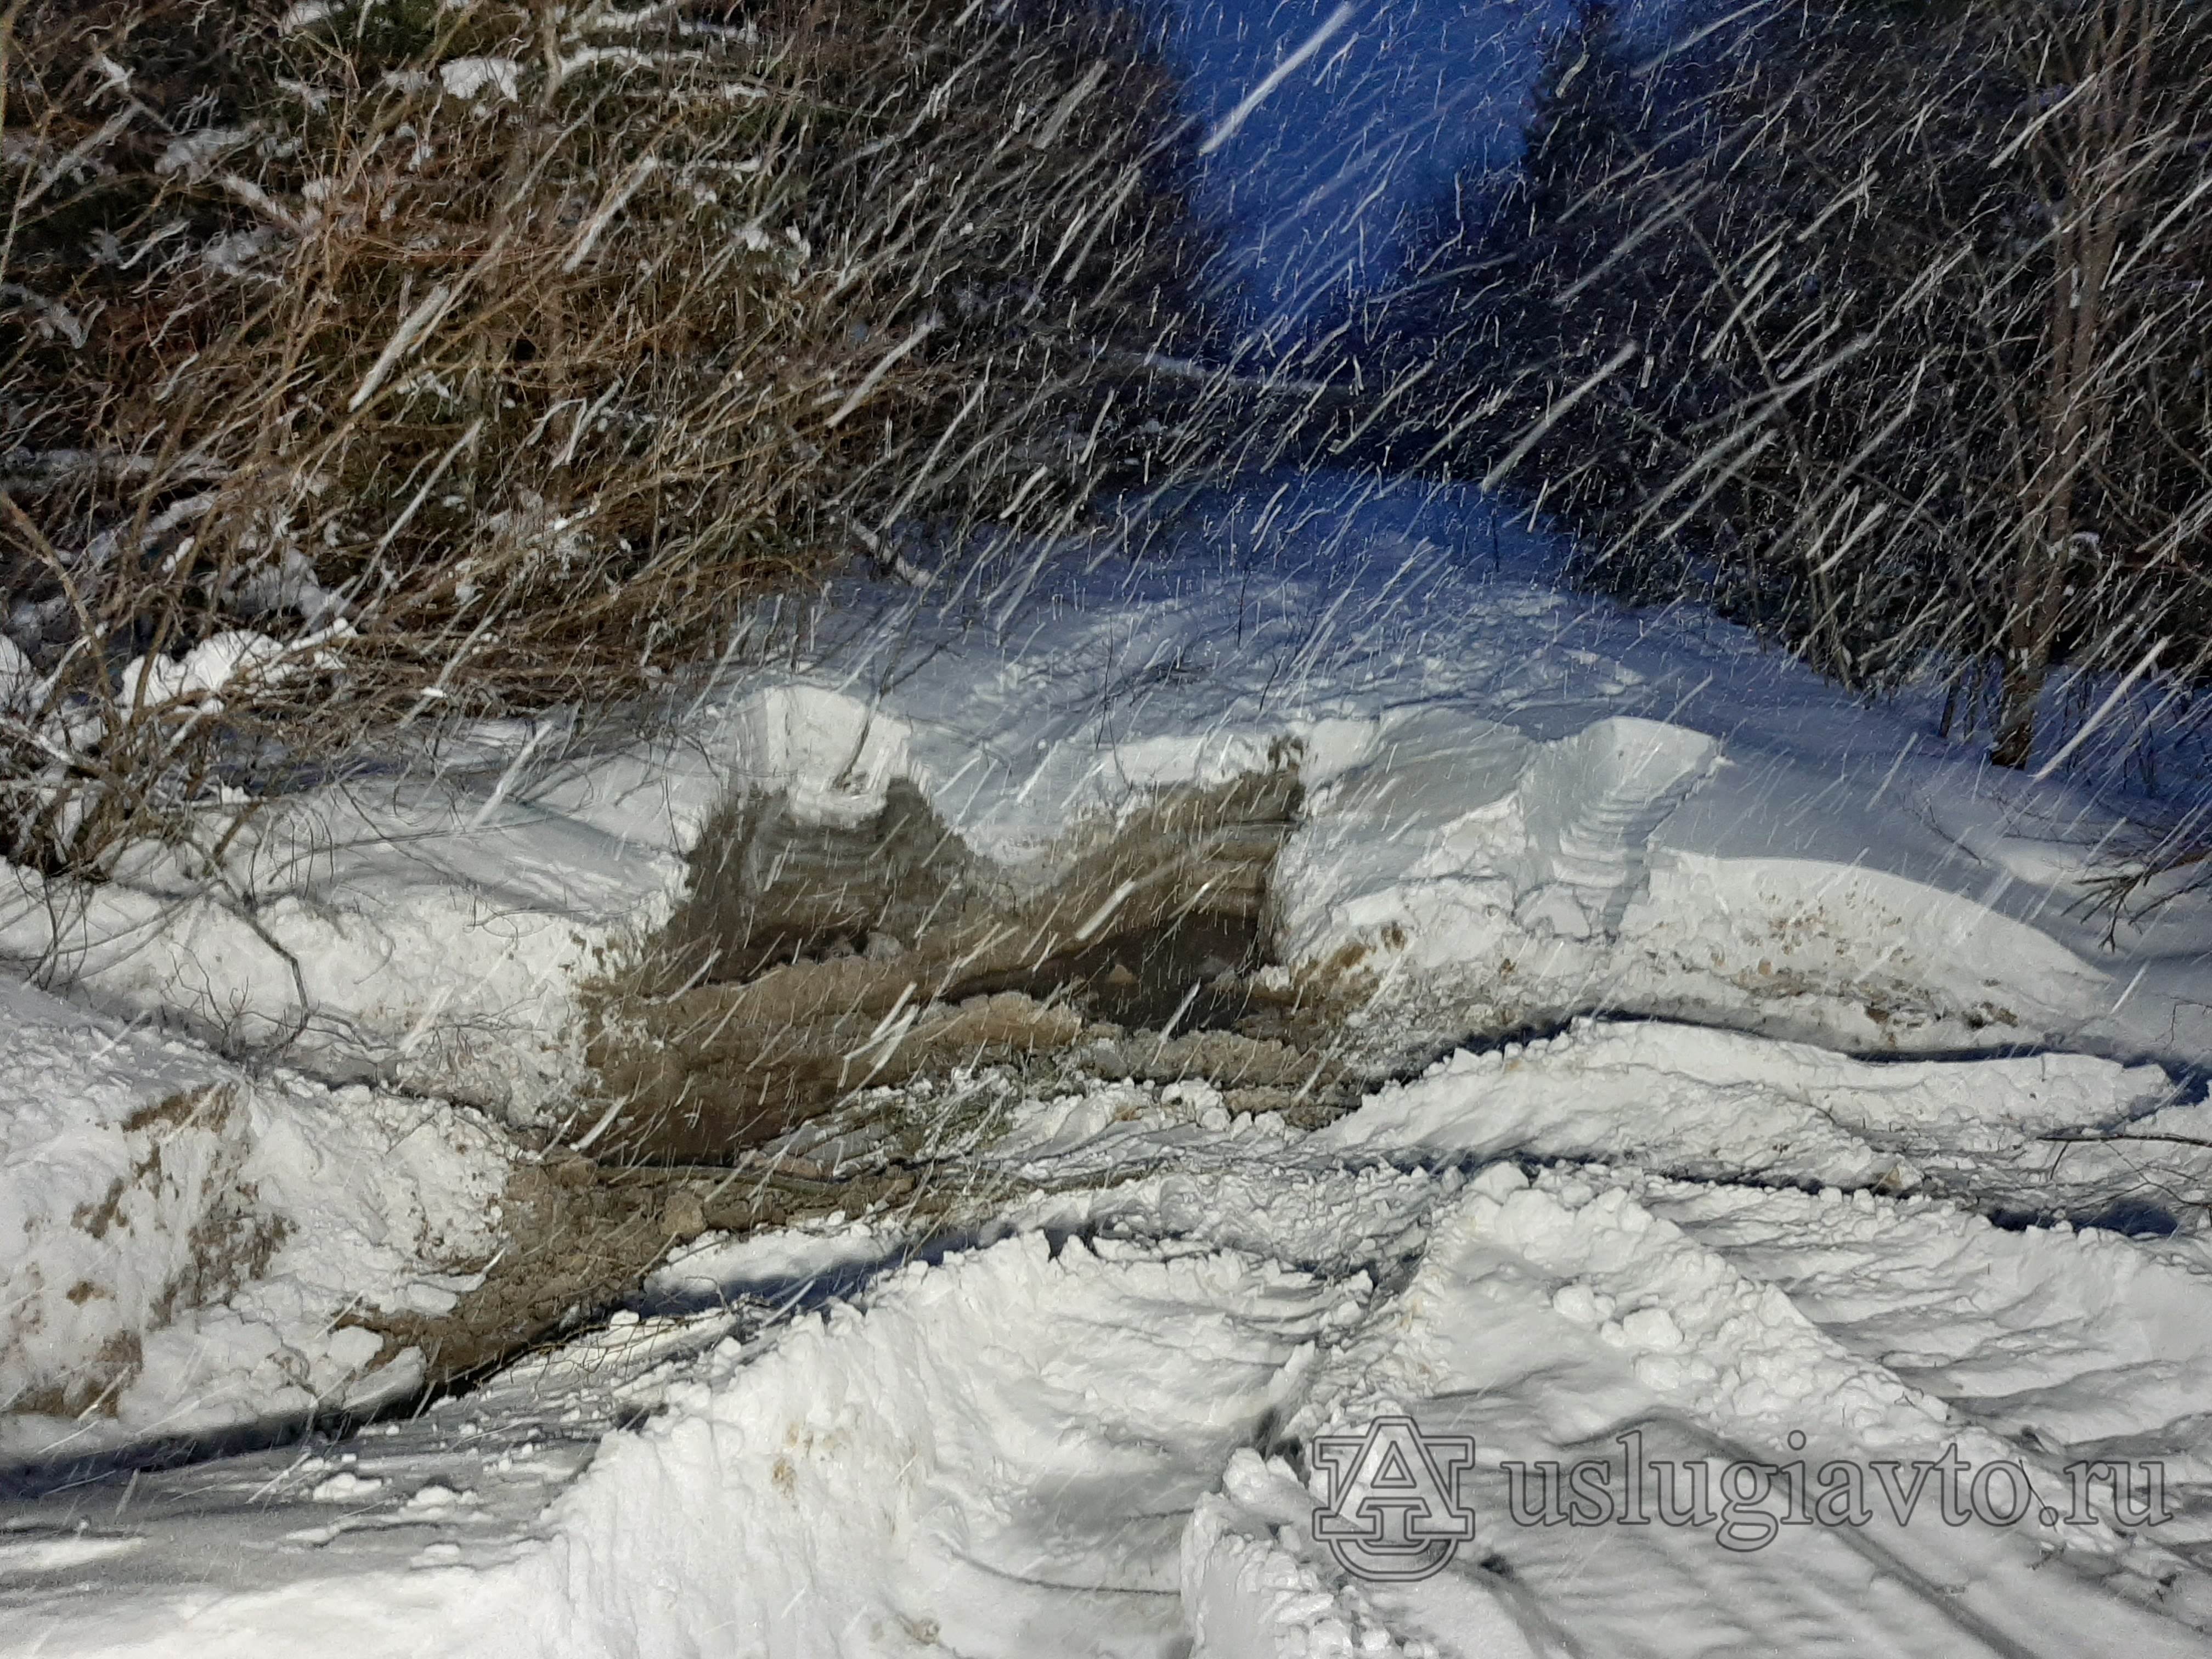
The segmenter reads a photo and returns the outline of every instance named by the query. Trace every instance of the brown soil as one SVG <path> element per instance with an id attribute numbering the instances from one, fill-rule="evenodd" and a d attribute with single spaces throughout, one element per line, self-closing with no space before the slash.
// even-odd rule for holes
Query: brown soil
<path id="1" fill-rule="evenodd" d="M 1206 790 L 1166 793 L 1115 824 L 1084 831 L 1060 860 L 1080 873 L 1041 895 L 1015 899 L 994 888 L 915 790 L 895 785 L 882 814 L 850 831 L 793 823 L 776 800 L 733 806 L 716 818 L 694 860 L 692 896 L 642 963 L 605 988 L 590 1058 L 604 1093 L 625 1103 L 592 1152 L 615 1162 L 723 1162 L 830 1109 L 857 1091 L 958 1066 L 1017 1062 L 1066 1050 L 1097 1022 L 1188 1031 L 1267 1024 L 1271 1012 L 1249 984 L 1260 957 L 1267 877 L 1300 799 L 1294 768 Z"/>
<path id="2" fill-rule="evenodd" d="M 915 1190 L 914 1176 L 896 1171 L 865 1172 L 841 1177 L 799 1163 L 769 1171 L 674 1167 L 610 1169 L 569 1152 L 555 1151 L 540 1164 L 518 1165 L 503 1195 L 506 1243 L 486 1272 L 484 1284 L 444 1316 L 374 1312 L 353 1321 L 386 1338 L 385 1358 L 410 1346 L 424 1351 L 428 1389 L 441 1389 L 513 1358 L 625 1301 L 668 1250 L 708 1231 L 747 1231 L 842 1208 L 855 1213 Z"/>

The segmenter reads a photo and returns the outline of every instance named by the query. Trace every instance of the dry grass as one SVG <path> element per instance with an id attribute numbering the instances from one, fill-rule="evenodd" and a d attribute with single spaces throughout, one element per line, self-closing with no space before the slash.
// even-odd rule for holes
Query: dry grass
<path id="1" fill-rule="evenodd" d="M 966 548 L 978 526 L 1045 534 L 1071 525 L 1100 483 L 1146 463 L 1139 406 L 1111 365 L 1164 338 L 1202 253 L 1183 206 L 1171 85 L 1128 21 L 1082 9 L 959 9 L 937 0 L 793 3 L 750 14 L 696 0 L 635 6 L 388 0 L 292 8 L 276 0 L 29 0 L 8 19 L 0 185 L 11 200 L 0 257 L 0 538 L 9 605 L 0 649 L 0 853 L 49 869 L 99 872 L 133 838 L 204 835 L 210 802 L 246 803 L 452 716 L 507 715 L 633 698 L 740 646 L 763 596 L 813 583 L 858 550 L 912 577 L 919 547 Z"/>

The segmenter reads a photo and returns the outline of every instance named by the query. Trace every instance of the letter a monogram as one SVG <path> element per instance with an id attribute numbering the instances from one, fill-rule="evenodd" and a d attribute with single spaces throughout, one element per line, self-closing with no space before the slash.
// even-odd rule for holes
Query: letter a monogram
<path id="1" fill-rule="evenodd" d="M 1391 1416 L 1373 1419 L 1364 1434 L 1316 1436 L 1310 1444 L 1314 1464 L 1327 1472 L 1328 1501 L 1316 1510 L 1311 1528 L 1345 1571 L 1363 1579 L 1416 1581 L 1437 1573 L 1475 1533 L 1474 1512 L 1457 1500 L 1457 1473 L 1474 1462 L 1474 1442 L 1468 1437 L 1424 1436 L 1410 1417 Z"/>

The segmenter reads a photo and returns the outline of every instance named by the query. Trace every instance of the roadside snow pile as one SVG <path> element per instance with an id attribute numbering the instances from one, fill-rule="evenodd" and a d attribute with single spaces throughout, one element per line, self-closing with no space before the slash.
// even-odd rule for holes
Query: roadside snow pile
<path id="1" fill-rule="evenodd" d="M 1316 963 L 1386 942 L 1405 965 L 1432 968 L 1466 963 L 1512 939 L 1583 939 L 1619 932 L 1627 903 L 1643 890 L 1650 835 L 1714 765 L 1718 745 L 1702 734 L 1645 720 L 1601 720 L 1571 738 L 1544 744 L 1458 707 L 1425 707 L 1387 714 L 1361 763 L 1313 788 L 1305 833 L 1295 837 L 1278 866 L 1282 951 L 1288 962 Z"/>
<path id="2" fill-rule="evenodd" d="M 629 942 L 664 921 L 684 879 L 684 854 L 723 789 L 722 774 L 690 745 L 672 740 L 564 758 L 557 726 L 477 727 L 434 781 L 325 789 L 268 804 L 214 860 L 171 848 L 141 848 L 97 886 L 0 866 L 0 953 L 100 1007 L 181 1028 L 229 1050 L 272 1051 L 331 1081 L 383 1079 L 531 1119 L 574 1090 L 583 1068 L 579 990 Z"/>
<path id="3" fill-rule="evenodd" d="M 0 1234 L 10 1239 L 9 1299 L 0 1322 L 0 1459 L 67 1462 L 127 1441 L 182 1436 L 389 1398 L 414 1388 L 424 1372 L 419 1351 L 383 1355 L 384 1340 L 356 1321 L 380 1312 L 443 1313 L 478 1281 L 471 1269 L 495 1248 L 500 1196 L 509 1168 L 504 1141 L 472 1113 L 354 1086 L 332 1091 L 288 1073 L 254 1079 L 200 1049 L 119 1028 L 29 988 L 0 983 Z"/>
<path id="4" fill-rule="evenodd" d="M 543 1122 L 586 1078 L 586 985 L 627 959 L 675 913 L 702 831 L 731 799 L 774 799 L 789 823 L 838 830 L 871 823 L 910 786 L 981 885 L 1014 902 L 1063 890 L 1108 832 L 1174 794 L 1294 776 L 1304 805 L 1267 886 L 1279 963 L 1368 1004 L 1353 1045 L 1389 1063 L 1448 1041 L 1604 1008 L 1693 1019 L 1866 1049 L 1915 1052 L 2059 1044 L 2191 1063 L 2212 1048 L 2212 901 L 2185 896 L 2114 946 L 2081 903 L 2091 848 L 2114 831 L 2115 812 L 2063 781 L 1989 777 L 1911 704 L 1864 708 L 1734 628 L 1689 611 L 1638 614 L 1565 595 L 1549 581 L 1553 543 L 1504 526 L 1469 492 L 1378 495 L 1323 474 L 1220 498 L 1079 547 L 1000 550 L 1013 601 L 982 608 L 970 589 L 838 586 L 795 664 L 726 675 L 657 739 L 590 751 L 556 720 L 461 733 L 433 779 L 326 788 L 271 805 L 220 858 L 142 849 L 95 889 L 8 870 L 0 882 L 0 954 L 102 1006 L 179 1024 L 222 1045 L 273 1045 L 326 1079 L 386 1079 Z"/>
<path id="5" fill-rule="evenodd" d="M 1736 823 L 1771 812 L 1792 781 L 1784 770 L 1725 761 L 1716 738 L 1678 725 L 1613 716 L 1547 744 L 1455 707 L 1425 707 L 1387 715 L 1370 757 L 1312 790 L 1305 823 L 1277 863 L 1279 948 L 1289 964 L 1358 970 L 1393 1000 L 1492 1030 L 1545 1022 L 1592 1006 L 1680 1015 L 1869 1048 L 1968 1048 L 2087 1031 L 2117 1000 L 2108 976 L 2038 927 L 1942 887 L 1859 863 L 1879 842 L 1838 861 L 1716 846 L 1715 818 Z"/>

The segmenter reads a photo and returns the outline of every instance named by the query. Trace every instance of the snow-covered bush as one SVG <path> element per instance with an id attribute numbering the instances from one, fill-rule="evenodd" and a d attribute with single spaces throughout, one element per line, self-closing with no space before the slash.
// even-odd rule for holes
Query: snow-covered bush
<path id="1" fill-rule="evenodd" d="M 1115 470 L 1143 466 L 1140 409 L 1113 368 L 1170 332 L 1202 248 L 1184 209 L 1174 88 L 1133 22 L 1080 4 L 987 9 L 922 0 L 738 8 L 717 0 L 566 4 L 550 0 L 31 0 L 6 28 L 0 187 L 11 199 L 0 277 L 0 541 L 7 563 L 0 677 L 0 854 L 51 869 L 98 871 L 122 843 L 333 768 L 426 720 L 619 700 L 727 649 L 763 596 L 809 582 L 857 550 L 896 566 L 900 526 L 1064 526 Z"/>

